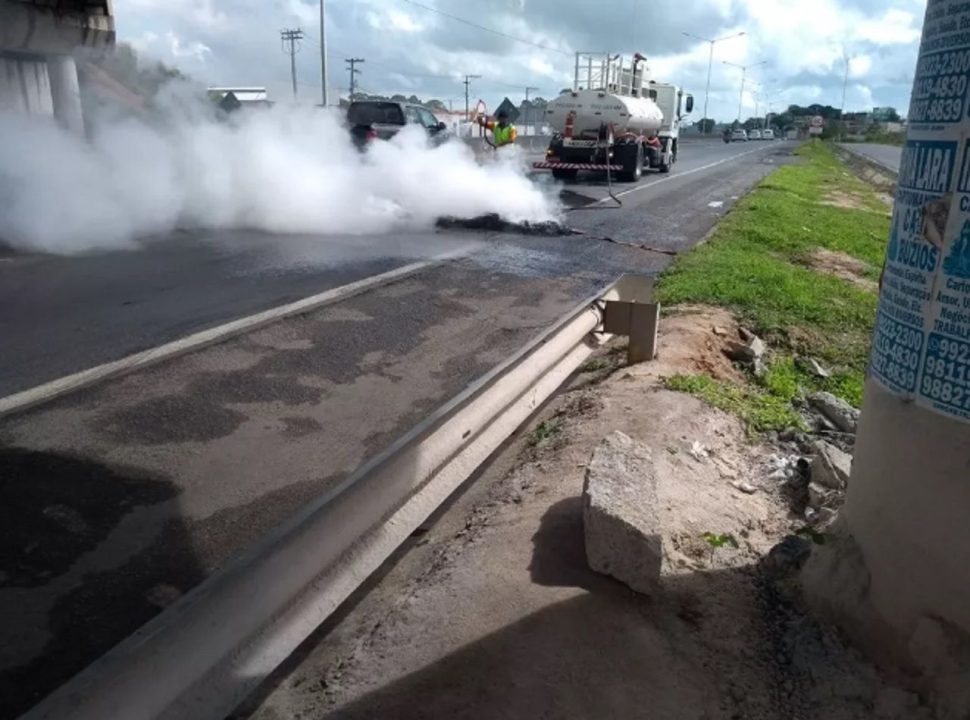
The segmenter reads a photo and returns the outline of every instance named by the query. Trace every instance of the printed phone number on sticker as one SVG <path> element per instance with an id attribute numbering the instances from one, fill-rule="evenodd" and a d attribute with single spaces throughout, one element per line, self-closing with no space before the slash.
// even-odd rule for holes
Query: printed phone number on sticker
<path id="1" fill-rule="evenodd" d="M 927 344 L 927 355 L 920 387 L 920 395 L 938 404 L 964 413 L 970 410 L 970 344 L 954 340 L 935 333 L 930 335 Z"/>
<path id="2" fill-rule="evenodd" d="M 914 392 L 917 384 L 917 373 L 923 341 L 923 333 L 897 322 L 880 312 L 874 340 L 871 362 L 872 371 L 888 383 L 906 392 Z"/>
<path id="3" fill-rule="evenodd" d="M 954 98 L 962 100 L 965 96 L 968 86 L 968 77 L 965 73 L 960 75 L 944 75 L 921 78 L 916 82 L 913 92 L 913 99 L 918 100 L 935 99 L 933 98 L 946 99 Z"/>
<path id="4" fill-rule="evenodd" d="M 910 114 L 910 123 L 927 122 L 956 122 L 961 119 L 964 102 L 963 98 L 955 99 L 941 99 L 923 100 L 912 103 Z"/>
<path id="5" fill-rule="evenodd" d="M 934 76 L 966 73 L 970 72 L 970 50 L 946 51 L 923 55 L 919 62 L 916 75 L 921 79 L 925 76 Z"/>

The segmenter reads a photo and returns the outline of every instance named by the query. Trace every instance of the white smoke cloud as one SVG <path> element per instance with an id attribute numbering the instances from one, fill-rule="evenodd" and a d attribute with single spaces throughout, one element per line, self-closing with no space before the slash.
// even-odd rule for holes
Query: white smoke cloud
<path id="1" fill-rule="evenodd" d="M 512 222 L 551 220 L 557 212 L 556 204 L 527 179 L 514 159 L 479 164 L 469 148 L 457 141 L 430 148 L 423 130 L 410 126 L 389 143 L 374 143 L 364 155 L 353 146 L 337 112 L 277 106 L 271 110 L 241 113 L 230 123 L 193 116 L 159 126 L 129 119 L 100 126 L 89 142 L 71 136 L 50 122 L 22 116 L 0 116 L 0 240 L 17 248 L 67 254 L 96 249 L 131 247 L 141 239 L 181 228 L 247 228 L 279 233 L 336 234 L 370 234 L 430 227 L 439 216 L 467 218 L 493 212 Z"/>

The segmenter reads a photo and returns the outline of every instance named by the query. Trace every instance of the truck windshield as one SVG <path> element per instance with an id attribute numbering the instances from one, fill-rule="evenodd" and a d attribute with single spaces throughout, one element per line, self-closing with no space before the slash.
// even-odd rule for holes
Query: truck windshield
<path id="1" fill-rule="evenodd" d="M 389 124 L 394 125 L 402 125 L 406 123 L 400 106 L 394 103 L 368 102 L 364 103 L 353 103 L 348 110 L 348 120 L 351 124 L 358 125 Z"/>

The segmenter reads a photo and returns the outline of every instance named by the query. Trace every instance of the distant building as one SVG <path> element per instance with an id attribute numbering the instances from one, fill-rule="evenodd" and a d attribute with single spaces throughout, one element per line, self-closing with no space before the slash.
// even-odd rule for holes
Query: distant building
<path id="1" fill-rule="evenodd" d="M 875 107 L 871 114 L 874 121 L 882 123 L 895 122 L 899 122 L 899 116 L 897 110 L 892 107 Z"/>
<path id="2" fill-rule="evenodd" d="M 864 136 L 869 129 L 873 126 L 873 114 L 868 112 L 858 112 L 854 113 L 846 113 L 844 117 L 844 124 L 841 132 L 845 135 L 855 138 Z"/>
<path id="3" fill-rule="evenodd" d="M 209 98 L 227 112 L 231 112 L 246 107 L 269 107 L 273 104 L 268 98 L 266 87 L 209 87 L 207 91 Z"/>

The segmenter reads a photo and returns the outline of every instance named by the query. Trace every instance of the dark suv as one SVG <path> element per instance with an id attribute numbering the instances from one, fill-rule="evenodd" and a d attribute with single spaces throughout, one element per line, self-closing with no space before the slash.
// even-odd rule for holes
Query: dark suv
<path id="1" fill-rule="evenodd" d="M 411 104 L 388 101 L 354 101 L 348 108 L 347 117 L 353 142 L 361 149 L 374 140 L 387 140 L 393 137 L 407 124 L 415 124 L 423 127 L 435 144 L 445 141 L 450 135 L 445 124 L 441 122 L 426 108 Z"/>

